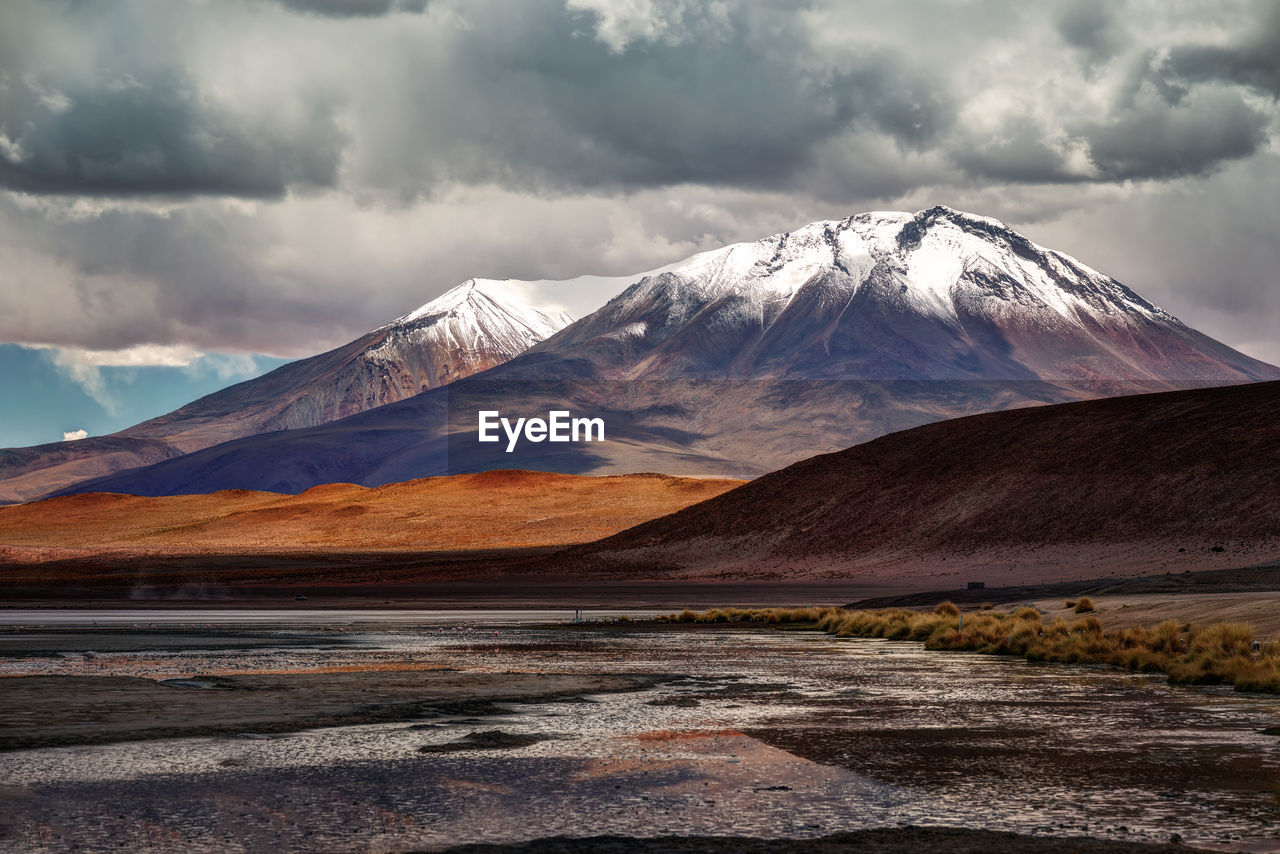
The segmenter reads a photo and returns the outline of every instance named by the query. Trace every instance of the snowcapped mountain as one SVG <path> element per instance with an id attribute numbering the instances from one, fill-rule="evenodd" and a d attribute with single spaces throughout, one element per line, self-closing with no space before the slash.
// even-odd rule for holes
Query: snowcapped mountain
<path id="1" fill-rule="evenodd" d="M 118 477 L 77 486 L 149 494 L 200 492 L 233 487 L 296 491 L 331 480 L 373 485 L 429 475 L 514 467 L 580 473 L 661 472 L 750 476 L 905 428 L 978 412 L 1096 397 L 1280 379 L 1280 369 L 1252 359 L 1186 326 L 1121 284 L 1065 254 L 1041 247 L 993 219 L 939 207 L 917 213 L 875 212 L 814 224 L 755 242 L 726 246 L 638 277 L 604 306 L 494 369 L 321 427 L 249 437 Z M 530 417 L 554 409 L 604 418 L 607 442 L 586 446 L 525 443 L 513 452 L 475 441 L 478 410 Z M 449 327 L 453 341 L 466 341 L 467 330 Z"/>
<path id="2" fill-rule="evenodd" d="M 170 413 L 109 436 L 0 452 L 0 501 L 27 500 L 77 481 L 171 458 L 243 436 L 319 425 L 413 396 L 504 363 L 572 321 L 566 313 L 545 313 L 529 303 L 521 282 L 471 279 L 398 319 L 334 350 L 284 365 L 273 372 L 211 394 Z"/>
<path id="3" fill-rule="evenodd" d="M 1107 390 L 1128 383 L 1228 383 L 1273 378 L 1276 370 L 1206 338 L 1113 279 L 1064 254 L 1037 245 L 997 221 L 939 206 L 920 213 L 878 212 L 810 224 L 796 231 L 701 254 L 640 281 L 600 310 L 541 346 L 547 351 L 585 346 L 614 354 L 600 366 L 617 378 L 721 376 L 906 380 L 1008 379 L 1066 381 Z"/>
<path id="4" fill-rule="evenodd" d="M 523 283 L 473 278 L 365 337 L 366 345 L 359 355 L 359 379 L 340 400 L 334 400 L 335 410 L 325 411 L 319 423 L 408 397 L 506 362 L 574 320 L 562 311 L 548 314 L 528 304 L 519 286 Z M 288 424 L 284 429 L 310 424 Z"/>

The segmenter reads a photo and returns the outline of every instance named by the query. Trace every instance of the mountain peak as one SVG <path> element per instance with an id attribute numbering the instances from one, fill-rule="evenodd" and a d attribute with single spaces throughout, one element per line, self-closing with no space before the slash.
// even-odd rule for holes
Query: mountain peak
<path id="1" fill-rule="evenodd" d="M 1000 220 L 955 209 L 945 205 L 936 205 L 931 208 L 907 215 L 911 218 L 903 226 L 896 241 L 901 249 L 908 250 L 915 248 L 926 233 L 932 228 L 940 226 L 951 226 L 983 240 L 1007 242 L 1017 246 L 1028 260 L 1038 260 L 1042 254 L 1040 248 Z"/>
<path id="2" fill-rule="evenodd" d="M 471 278 L 384 327 L 405 329 L 431 327 L 442 322 L 481 336 L 520 339 L 524 344 L 509 354 L 514 355 L 532 344 L 549 336 L 574 320 L 565 312 L 546 313 L 530 303 L 521 287 L 524 283 L 508 279 L 502 280 Z"/>
<path id="3" fill-rule="evenodd" d="M 248 488 L 294 491 L 333 479 L 369 485 L 451 472 L 513 467 L 581 473 L 642 471 L 750 475 L 924 422 L 989 410 L 1090 397 L 1280 378 L 1280 369 L 1258 362 L 1181 324 L 1114 280 L 1057 251 L 1037 245 L 996 220 L 937 205 L 918 212 L 872 212 L 810 224 L 754 242 L 725 246 L 638 276 L 606 280 L 625 289 L 602 307 L 565 329 L 529 303 L 545 283 L 472 279 L 321 362 L 340 362 L 341 394 L 330 394 L 336 374 L 316 371 L 306 407 L 310 423 L 332 419 L 331 398 L 351 402 L 355 414 L 333 425 L 272 432 L 75 488 L 149 494 Z M 454 415 L 494 410 L 591 412 L 609 419 L 609 441 L 580 451 L 529 442 L 516 456 L 469 439 Z M 305 423 L 294 404 L 270 423 L 285 427 Z M 298 396 L 281 374 L 271 397 Z"/>
<path id="4" fill-rule="evenodd" d="M 412 312 L 335 349 L 285 365 L 268 374 L 208 395 L 179 409 L 111 436 L 35 448 L 0 456 L 0 503 L 37 497 L 93 474 L 110 474 L 124 468 L 145 465 L 241 437 L 311 427 L 394 403 L 503 364 L 573 321 L 566 313 L 547 314 L 531 306 L 523 292 L 530 283 L 471 278 Z"/>
<path id="5" fill-rule="evenodd" d="M 835 220 L 821 220 L 750 243 L 738 243 L 695 255 L 643 278 L 596 313 L 539 349 L 599 341 L 618 341 L 619 375 L 632 378 L 656 371 L 665 376 L 746 376 L 764 368 L 784 376 L 892 379 L 1036 379 L 1080 381 L 1101 387 L 1120 382 L 1229 381 L 1270 377 L 1275 370 L 1194 334 L 1180 321 L 1114 279 L 1061 252 L 1038 245 L 998 219 L 937 205 L 916 212 L 870 211 Z"/>
<path id="6" fill-rule="evenodd" d="M 1003 222 L 995 218 L 960 210 L 944 204 L 937 204 L 930 208 L 914 213 L 913 218 L 927 218 L 932 219 L 945 218 L 957 220 L 977 221 L 994 225 L 1004 228 L 1008 228 Z"/>
<path id="7" fill-rule="evenodd" d="M 881 294 L 883 299 L 906 304 L 916 315 L 953 324 L 964 314 L 999 315 L 1002 322 L 1018 314 L 1024 322 L 1045 329 L 1094 324 L 1104 315 L 1111 322 L 1178 321 L 1118 282 L 1066 255 L 1038 245 L 997 219 L 938 205 L 917 212 L 879 211 L 855 214 L 842 220 L 819 221 L 751 243 L 734 244 L 697 255 L 662 270 L 670 276 L 657 277 L 633 296 L 643 299 L 654 286 L 683 294 L 678 299 L 725 298 L 741 300 L 758 316 L 782 308 L 800 292 L 820 281 L 827 292 L 842 292 L 846 301 L 872 290 Z"/>
<path id="8" fill-rule="evenodd" d="M 394 321 L 388 326 L 404 326 L 426 318 L 433 318 L 468 309 L 472 310 L 488 302 L 507 305 L 517 309 L 527 306 L 524 298 L 509 280 L 494 280 L 470 278 Z"/>

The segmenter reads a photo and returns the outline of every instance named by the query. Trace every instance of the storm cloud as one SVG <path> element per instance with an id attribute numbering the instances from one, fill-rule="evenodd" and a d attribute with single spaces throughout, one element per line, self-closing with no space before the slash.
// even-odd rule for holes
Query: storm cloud
<path id="1" fill-rule="evenodd" d="M 426 8 L 426 0 L 278 0 L 282 5 L 299 12 L 329 17 L 364 17 L 379 16 L 397 12 L 420 13 Z"/>
<path id="2" fill-rule="evenodd" d="M 1276 361 L 1280 348 L 1255 332 L 1258 316 L 1275 319 L 1276 240 L 1206 242 L 1193 263 L 1186 237 L 1210 221 L 1226 235 L 1257 221 L 1277 169 L 1280 4 L 1239 0 L 1202 8 L 1147 2 L 748 2 L 744 0 L 235 0 L 214 4 L 176 0 L 14 0 L 0 12 L 0 340 L 104 350 L 150 345 L 298 356 L 346 341 L 473 275 L 543 278 L 639 272 L 707 248 L 871 208 L 919 209 L 941 202 L 995 216 L 1098 267 L 1111 258 L 1140 277 L 1127 283 L 1209 333 Z M 1156 218 L 1168 241 L 1123 231 L 1144 217 Z M 1125 241 L 1152 257 L 1126 264 Z M 1228 305 L 1205 295 L 1227 287 Z"/>
<path id="3" fill-rule="evenodd" d="M 1170 51 L 1164 69 L 1174 78 L 1189 82 L 1215 81 L 1232 83 L 1254 88 L 1275 97 L 1280 97 L 1280 3 L 1268 2 L 1260 4 L 1256 24 L 1225 45 L 1192 43 L 1174 46 Z"/>
<path id="4" fill-rule="evenodd" d="M 340 146 L 332 115 L 320 105 L 312 105 L 297 122 L 239 115 L 230 105 L 214 103 L 191 81 L 172 71 L 119 82 L 74 88 L 52 94 L 33 85 L 9 85 L 0 99 L 0 112 L 15 129 L 3 137 L 4 151 L 0 152 L 0 183 L 17 191 L 79 195 L 226 195 L 256 197 L 281 197 L 289 187 L 330 186 L 335 182 Z"/>

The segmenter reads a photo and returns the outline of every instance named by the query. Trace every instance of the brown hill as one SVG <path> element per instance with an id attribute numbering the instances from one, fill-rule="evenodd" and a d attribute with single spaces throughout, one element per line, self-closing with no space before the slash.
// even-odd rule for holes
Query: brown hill
<path id="1" fill-rule="evenodd" d="M 83 494 L 0 508 L 0 563 L 26 563 L 117 554 L 162 555 L 431 551 L 563 545 L 590 541 L 719 494 L 742 483 L 730 480 L 676 478 L 653 474 L 592 477 L 521 471 L 492 471 L 487 473 L 430 478 L 372 488 L 348 484 L 323 484 L 296 496 L 243 490 L 151 498 L 109 493 Z"/>
<path id="2" fill-rule="evenodd" d="M 567 553 L 564 565 L 598 572 L 753 577 L 857 577 L 935 586 L 970 580 L 1007 584 L 1246 565 L 1280 561 L 1280 382 L 1098 400 L 972 416 L 895 433 L 837 453 L 813 457 L 710 500 Z"/>

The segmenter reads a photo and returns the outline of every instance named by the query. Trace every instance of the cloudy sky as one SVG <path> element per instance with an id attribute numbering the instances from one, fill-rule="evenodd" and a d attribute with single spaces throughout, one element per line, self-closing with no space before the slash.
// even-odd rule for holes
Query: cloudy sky
<path id="1" fill-rule="evenodd" d="M 700 250 L 870 209 L 918 210 L 939 203 L 993 216 L 1114 276 L 1198 328 L 1254 356 L 1280 363 L 1280 2 L 1080 2 L 662 0 L 7 0 L 0 7 L 0 343 L 0 375 L 15 358 L 50 383 L 1 384 L 0 444 L 30 443 L 40 430 L 113 429 L 162 410 L 153 379 L 178 398 L 350 340 L 474 275 L 535 279 L 624 274 L 657 267 Z M 595 297 L 573 293 L 563 306 L 580 312 Z"/>

